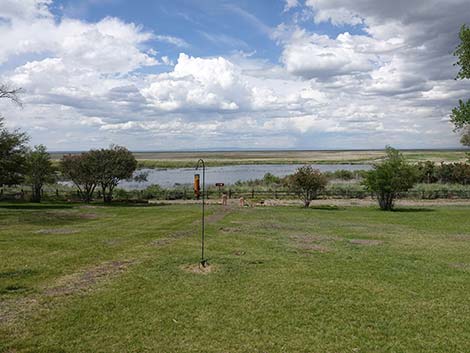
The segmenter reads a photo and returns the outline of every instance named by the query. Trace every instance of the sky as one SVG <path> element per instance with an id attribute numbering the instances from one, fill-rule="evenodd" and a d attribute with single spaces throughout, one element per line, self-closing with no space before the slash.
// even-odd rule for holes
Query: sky
<path id="1" fill-rule="evenodd" d="M 0 81 L 22 89 L 23 109 L 7 101 L 0 101 L 0 112 L 9 128 L 25 130 L 31 137 L 30 144 L 44 144 L 52 151 L 85 150 L 119 144 L 136 151 L 223 149 L 374 149 L 389 145 L 399 148 L 459 148 L 459 138 L 449 121 L 449 113 L 460 99 L 470 99 L 470 82 L 455 80 L 458 69 L 452 54 L 458 44 L 458 30 L 463 23 L 470 24 L 470 0 L 94 0 L 0 0 Z"/>

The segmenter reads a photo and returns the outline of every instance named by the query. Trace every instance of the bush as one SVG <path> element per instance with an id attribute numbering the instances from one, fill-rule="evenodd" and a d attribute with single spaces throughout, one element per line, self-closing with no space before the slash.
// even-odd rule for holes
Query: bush
<path id="1" fill-rule="evenodd" d="M 288 177 L 288 183 L 290 187 L 299 197 L 304 203 L 304 207 L 308 208 L 312 200 L 317 198 L 318 194 L 324 189 L 328 182 L 326 177 L 319 170 L 311 168 L 313 166 L 304 166 L 297 169 L 296 173 Z"/>
<path id="2" fill-rule="evenodd" d="M 381 210 L 392 210 L 395 198 L 401 193 L 411 189 L 416 182 L 417 178 L 416 168 L 406 162 L 406 160 L 400 152 L 388 146 L 386 150 L 387 154 L 386 159 L 380 164 L 374 166 L 374 169 L 368 172 L 363 183 L 370 192 L 374 193 L 377 197 Z"/>

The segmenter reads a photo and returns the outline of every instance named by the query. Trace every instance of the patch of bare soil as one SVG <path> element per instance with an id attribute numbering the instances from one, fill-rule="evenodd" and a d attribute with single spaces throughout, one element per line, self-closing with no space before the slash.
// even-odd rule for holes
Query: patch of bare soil
<path id="1" fill-rule="evenodd" d="M 197 233 L 201 231 L 199 229 L 195 228 L 196 229 L 188 230 L 183 230 L 171 233 L 165 238 L 162 238 L 151 241 L 150 245 L 157 247 L 167 245 L 178 239 L 186 237 L 188 237 L 194 234 L 199 234 Z"/>
<path id="2" fill-rule="evenodd" d="M 115 239 L 108 239 L 103 241 L 104 244 L 111 247 L 116 246 L 122 243 L 123 241 L 124 240 L 117 238 L 113 238 Z"/>
<path id="3" fill-rule="evenodd" d="M 200 264 L 186 264 L 188 265 L 184 265 L 180 266 L 181 269 L 186 272 L 201 275 L 206 275 L 216 271 L 216 266 L 214 265 L 208 264 L 207 263 L 205 267 Z"/>
<path id="4" fill-rule="evenodd" d="M 7 299 L 0 301 L 0 323 L 5 323 L 7 324 L 17 319 L 22 317 L 28 313 L 31 308 L 37 306 L 37 300 L 34 298 L 15 298 L 13 299 Z"/>
<path id="5" fill-rule="evenodd" d="M 94 213 L 81 213 L 77 214 L 77 217 L 81 219 L 97 219 L 98 217 L 98 215 Z"/>
<path id="6" fill-rule="evenodd" d="M 153 240 L 151 243 L 152 246 L 158 247 L 166 245 L 171 243 L 172 241 L 172 239 L 164 238 L 161 239 Z"/>
<path id="7" fill-rule="evenodd" d="M 207 223 L 216 223 L 222 220 L 226 215 L 230 213 L 230 208 L 223 208 L 225 209 L 215 211 L 214 213 L 208 216 L 206 216 L 205 221 Z"/>
<path id="8" fill-rule="evenodd" d="M 449 265 L 453 268 L 462 269 L 460 270 L 470 271 L 470 263 L 453 263 Z"/>
<path id="9" fill-rule="evenodd" d="M 379 240 L 367 239 L 350 239 L 349 241 L 351 244 L 367 246 L 374 246 L 383 244 L 383 241 Z"/>
<path id="10" fill-rule="evenodd" d="M 295 247 L 296 247 L 302 250 L 310 251 L 314 251 L 324 253 L 329 252 L 332 250 L 326 246 L 318 243 L 322 242 L 339 240 L 337 238 L 333 237 L 313 235 L 293 235 L 290 237 Z"/>
<path id="11" fill-rule="evenodd" d="M 41 229 L 34 232 L 36 234 L 73 234 L 78 233 L 78 230 L 74 229 L 66 228 L 52 228 L 50 229 Z"/>
<path id="12" fill-rule="evenodd" d="M 241 229 L 236 227 L 222 227 L 219 229 L 221 233 L 237 233 L 241 232 Z"/>
<path id="13" fill-rule="evenodd" d="M 100 281 L 112 278 L 123 272 L 136 261 L 124 260 L 122 261 L 114 261 L 106 262 L 85 271 L 62 277 L 54 287 L 45 290 L 45 294 L 49 296 L 55 296 L 75 294 L 74 293 L 88 291 L 94 285 Z"/>
<path id="14" fill-rule="evenodd" d="M 470 240 L 470 234 L 459 234 L 455 235 L 452 235 L 451 238 L 452 240 L 461 241 L 466 241 Z"/>
<path id="15" fill-rule="evenodd" d="M 73 234 L 78 233 L 78 230 L 63 228 L 54 228 L 50 229 L 43 229 L 33 232 L 36 234 Z"/>

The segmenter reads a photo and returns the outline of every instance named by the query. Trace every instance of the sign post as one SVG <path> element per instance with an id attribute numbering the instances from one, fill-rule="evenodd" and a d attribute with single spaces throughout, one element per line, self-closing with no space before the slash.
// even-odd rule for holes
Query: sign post
<path id="1" fill-rule="evenodd" d="M 224 187 L 224 183 L 216 183 L 215 186 L 218 187 L 218 191 L 219 197 L 221 196 L 221 192 L 223 187 Z"/>
<path id="2" fill-rule="evenodd" d="M 205 222 L 205 164 L 203 159 L 199 159 L 196 168 L 196 172 L 202 165 L 202 208 L 201 231 L 201 258 L 200 265 L 206 267 L 208 261 L 204 258 L 204 254 Z M 200 191 L 199 174 L 195 174 L 194 183 L 195 194 L 199 200 Z"/>

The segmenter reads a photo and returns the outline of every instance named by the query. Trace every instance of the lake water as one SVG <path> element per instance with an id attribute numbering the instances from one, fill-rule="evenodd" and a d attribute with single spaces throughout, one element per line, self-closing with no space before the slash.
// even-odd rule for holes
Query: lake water
<path id="1" fill-rule="evenodd" d="M 281 177 L 294 173 L 296 169 L 302 166 L 301 164 L 283 165 L 238 165 L 215 167 L 206 167 L 206 184 L 211 185 L 218 183 L 223 183 L 226 185 L 233 184 L 239 180 L 244 181 L 263 178 L 266 173 L 270 173 L 276 176 Z M 193 168 L 178 168 L 176 169 L 143 169 L 141 170 L 149 173 L 147 182 L 140 183 L 124 181 L 119 184 L 119 187 L 129 190 L 134 189 L 145 189 L 148 185 L 157 184 L 165 188 L 172 187 L 176 184 L 193 184 L 194 174 L 199 173 L 202 181 L 202 170 L 197 171 Z M 314 164 L 313 167 L 323 172 L 327 171 L 346 170 L 354 171 L 355 170 L 371 170 L 371 165 L 333 164 Z"/>

